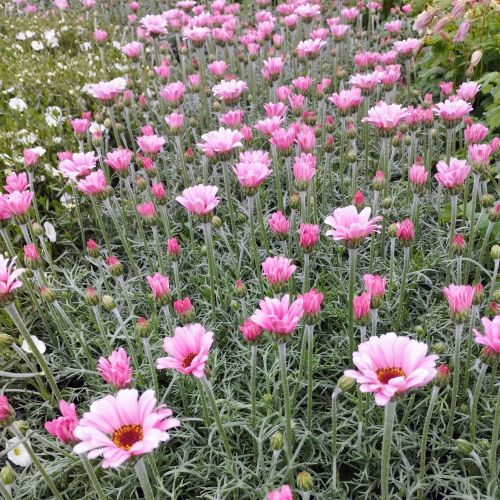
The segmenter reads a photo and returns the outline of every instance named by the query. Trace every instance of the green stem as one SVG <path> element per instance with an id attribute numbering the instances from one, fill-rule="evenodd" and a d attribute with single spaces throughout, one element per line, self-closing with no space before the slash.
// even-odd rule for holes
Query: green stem
<path id="1" fill-rule="evenodd" d="M 250 362 L 251 364 L 250 368 L 251 372 L 250 379 L 251 409 L 251 425 L 252 429 L 256 429 L 256 376 L 257 354 L 257 345 L 253 344 L 251 346 L 251 357 Z"/>
<path id="2" fill-rule="evenodd" d="M 14 303 L 4 306 L 12 320 L 15 324 L 24 340 L 26 341 L 31 351 L 45 375 L 53 393 L 58 402 L 63 398 L 62 397 L 57 385 L 56 381 L 49 368 L 43 356 L 39 351 L 16 308 Z"/>
<path id="3" fill-rule="evenodd" d="M 396 402 L 390 401 L 385 405 L 384 414 L 384 426 L 382 450 L 381 469 L 381 494 L 382 500 L 390 500 L 389 485 L 390 461 L 390 457 L 392 437 L 394 423 L 394 419 L 396 411 Z"/>
<path id="4" fill-rule="evenodd" d="M 470 427 L 470 443 L 474 446 L 476 432 L 477 410 L 478 403 L 482 387 L 483 382 L 488 366 L 486 363 L 482 363 L 481 368 L 476 381 L 471 408 Z"/>
<path id="5" fill-rule="evenodd" d="M 493 422 L 491 443 L 489 453 L 489 457 L 490 479 L 492 482 L 492 491 L 494 491 L 498 481 L 497 470 L 497 456 L 498 440 L 500 429 L 500 385 L 497 396 L 495 413 Z"/>
<path id="6" fill-rule="evenodd" d="M 106 500 L 106 496 L 103 491 L 100 484 L 98 479 L 90 462 L 86 455 L 82 453 L 81 459 L 88 476 L 93 486 L 95 492 L 99 500 Z"/>
<path id="7" fill-rule="evenodd" d="M 452 436 L 454 425 L 454 419 L 456 410 L 458 394 L 458 390 L 460 374 L 460 347 L 462 336 L 463 328 L 464 324 L 455 324 L 455 340 L 454 357 L 453 374 L 452 397 L 448 424 L 446 434 L 449 438 Z"/>
<path id="8" fill-rule="evenodd" d="M 468 332 L 467 336 L 466 361 L 464 367 L 464 378 L 462 387 L 463 393 L 466 394 L 469 386 L 469 380 L 471 369 L 472 354 L 473 336 L 473 328 L 476 320 L 479 316 L 479 306 L 473 304 L 471 311 L 471 315 L 470 315 Z"/>
<path id="9" fill-rule="evenodd" d="M 337 400 L 338 396 L 341 392 L 340 388 L 336 387 L 332 394 L 332 439 L 331 443 L 332 451 L 332 489 L 335 490 L 337 489 L 337 422 L 338 418 L 337 413 Z"/>
<path id="10" fill-rule="evenodd" d="M 307 427 L 311 432 L 312 414 L 313 378 L 313 365 L 314 329 L 314 325 L 305 325 L 305 332 L 307 336 L 307 343 L 308 370 L 307 379 L 307 406 L 306 415 Z"/>
<path id="11" fill-rule="evenodd" d="M 203 228 L 207 250 L 207 257 L 209 274 L 210 284 L 210 294 L 211 300 L 212 316 L 216 315 L 215 314 L 215 289 L 217 285 L 216 270 L 214 255 L 212 233 L 212 228 L 210 223 L 203 224 Z"/>
<path id="12" fill-rule="evenodd" d="M 139 480 L 144 496 L 145 500 L 154 500 L 154 496 L 152 488 L 147 471 L 143 458 L 139 458 L 135 464 L 134 469 Z"/>
<path id="13" fill-rule="evenodd" d="M 357 248 L 349 248 L 349 272 L 348 295 L 348 309 L 349 313 L 348 324 L 349 347 L 349 351 L 350 357 L 354 351 L 354 316 L 353 305 L 354 289 L 356 274 L 357 252 Z"/>
<path id="14" fill-rule="evenodd" d="M 403 249 L 404 254 L 403 263 L 403 268 L 401 282 L 400 287 L 399 308 L 399 312 L 398 316 L 399 320 L 399 326 L 402 326 L 404 318 L 405 308 L 405 300 L 407 280 L 408 267 L 409 267 L 410 248 L 406 246 Z"/>
<path id="15" fill-rule="evenodd" d="M 286 362 L 286 342 L 278 342 L 278 346 L 281 374 L 281 378 L 284 402 L 286 427 L 285 440 L 285 447 L 287 454 L 288 460 L 291 461 L 292 455 L 293 440 L 291 416 L 291 412 L 289 391 Z"/>

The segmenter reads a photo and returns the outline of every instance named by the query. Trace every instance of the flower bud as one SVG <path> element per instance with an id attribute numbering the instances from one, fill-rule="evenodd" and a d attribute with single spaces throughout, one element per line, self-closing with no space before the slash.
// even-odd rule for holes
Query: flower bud
<path id="1" fill-rule="evenodd" d="M 464 236 L 460 234 L 455 234 L 452 239 L 451 245 L 452 247 L 453 254 L 457 256 L 464 256 L 466 253 L 467 249 L 467 245 Z"/>
<path id="2" fill-rule="evenodd" d="M 481 361 L 487 365 L 492 366 L 497 362 L 500 356 L 499 355 L 495 350 L 487 346 L 482 349 L 480 356 Z"/>
<path id="3" fill-rule="evenodd" d="M 446 348 L 445 344 L 441 342 L 440 342 L 431 346 L 431 352 L 435 353 L 436 354 L 442 354 L 445 352 Z"/>
<path id="4" fill-rule="evenodd" d="M 262 396 L 262 401 L 266 407 L 267 407 L 270 409 L 272 408 L 273 402 L 273 398 L 272 394 L 267 393 Z"/>
<path id="5" fill-rule="evenodd" d="M 100 251 L 99 247 L 95 241 L 91 239 L 87 240 L 86 245 L 87 252 L 91 258 L 98 258 L 100 255 Z"/>
<path id="6" fill-rule="evenodd" d="M 478 441 L 478 445 L 482 450 L 487 451 L 491 448 L 490 442 L 486 439 L 481 439 Z"/>
<path id="7" fill-rule="evenodd" d="M 312 491 L 313 487 L 313 483 L 312 478 L 310 473 L 306 471 L 301 471 L 297 476 L 297 487 L 302 491 L 307 492 Z"/>
<path id="8" fill-rule="evenodd" d="M 394 238 L 397 236 L 398 228 L 397 224 L 395 223 L 394 223 L 389 226 L 388 233 L 390 238 Z"/>
<path id="9" fill-rule="evenodd" d="M 494 245 L 491 249 L 490 253 L 491 257 L 493 260 L 497 260 L 500 259 L 500 245 Z"/>
<path id="10" fill-rule="evenodd" d="M 22 420 L 17 420 L 19 421 L 16 421 L 12 424 L 23 434 L 24 434 L 28 431 L 29 427 L 28 423 L 26 421 Z"/>
<path id="11" fill-rule="evenodd" d="M 5 485 L 9 485 L 13 483 L 15 478 L 15 475 L 13 470 L 9 463 L 0 470 L 0 482 L 4 484 Z"/>
<path id="12" fill-rule="evenodd" d="M 12 424 L 15 418 L 15 413 L 10 404 L 6 395 L 0 395 L 0 427 L 7 427 Z"/>
<path id="13" fill-rule="evenodd" d="M 441 388 L 447 386 L 449 383 L 451 376 L 451 374 L 447 365 L 446 364 L 442 364 L 437 367 L 437 373 L 434 379 L 434 385 Z"/>
<path id="14" fill-rule="evenodd" d="M 11 336 L 7 334 L 3 333 L 0 333 L 0 348 L 7 348 L 11 347 L 14 342 L 15 344 L 15 339 Z"/>
<path id="15" fill-rule="evenodd" d="M 137 321 L 134 328 L 135 332 L 141 337 L 148 337 L 151 332 L 151 326 L 149 321 L 144 317 L 140 317 Z"/>
<path id="16" fill-rule="evenodd" d="M 484 299 L 484 288 L 482 284 L 481 283 L 477 283 L 474 287 L 474 292 L 472 305 L 478 306 L 481 305 Z"/>
<path id="17" fill-rule="evenodd" d="M 35 235 L 38 236 L 43 236 L 45 232 L 43 227 L 37 222 L 33 222 L 32 225 L 32 229 Z"/>
<path id="18" fill-rule="evenodd" d="M 240 307 L 240 306 L 239 302 L 235 300 L 231 300 L 230 305 L 231 309 L 234 311 L 238 311 Z"/>
<path id="19" fill-rule="evenodd" d="M 241 298 L 245 297 L 246 293 L 246 287 L 244 283 L 240 280 L 237 280 L 234 285 L 234 293 L 236 297 Z"/>
<path id="20" fill-rule="evenodd" d="M 284 442 L 283 435 L 279 432 L 277 432 L 272 435 L 270 440 L 271 444 L 271 447 L 273 451 L 279 451 L 283 448 Z"/>
<path id="21" fill-rule="evenodd" d="M 458 450 L 459 451 L 463 454 L 467 456 L 471 454 L 473 451 L 473 445 L 469 442 L 464 439 L 457 439 L 455 442 L 456 445 Z"/>
<path id="22" fill-rule="evenodd" d="M 99 297 L 96 291 L 92 287 L 88 287 L 85 291 L 85 295 L 84 299 L 86 304 L 91 307 L 95 306 L 99 304 Z"/>
<path id="23" fill-rule="evenodd" d="M 291 195 L 290 200 L 290 208 L 293 210 L 299 210 L 300 208 L 300 195 L 297 193 L 295 193 Z"/>
<path id="24" fill-rule="evenodd" d="M 116 305 L 114 299 L 109 295 L 103 295 L 102 300 L 103 307 L 108 311 L 111 311 L 116 308 Z"/>
<path id="25" fill-rule="evenodd" d="M 40 288 L 40 295 L 42 299 L 49 303 L 53 303 L 56 299 L 56 294 L 52 288 L 46 287 L 44 286 Z"/>
<path id="26" fill-rule="evenodd" d="M 491 194 L 487 193 L 481 197 L 481 207 L 485 209 L 487 208 L 491 208 L 494 204 L 494 198 Z"/>
<path id="27" fill-rule="evenodd" d="M 212 224 L 214 228 L 219 229 L 222 225 L 222 219 L 218 216 L 213 216 L 212 219 Z"/>
<path id="28" fill-rule="evenodd" d="M 337 383 L 338 388 L 343 392 L 348 392 L 354 387 L 356 382 L 354 378 L 343 375 L 339 379 Z"/>
<path id="29" fill-rule="evenodd" d="M 390 209 L 392 206 L 393 201 L 391 197 L 387 197 L 383 199 L 381 205 L 383 209 Z"/>
<path id="30" fill-rule="evenodd" d="M 425 330 L 421 325 L 417 325 L 415 328 L 415 332 L 419 339 L 423 338 L 425 334 Z"/>
<path id="31" fill-rule="evenodd" d="M 353 163 L 356 162 L 357 158 L 357 153 L 353 150 L 349 150 L 346 156 L 349 163 Z"/>

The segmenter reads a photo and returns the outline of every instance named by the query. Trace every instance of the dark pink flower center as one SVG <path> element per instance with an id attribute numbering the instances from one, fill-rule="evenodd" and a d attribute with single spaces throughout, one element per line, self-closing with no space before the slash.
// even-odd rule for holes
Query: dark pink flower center
<path id="1" fill-rule="evenodd" d="M 392 379 L 398 377 L 406 376 L 405 372 L 400 368 L 392 367 L 394 368 L 384 368 L 377 371 L 377 376 L 381 384 L 386 384 Z"/>
<path id="2" fill-rule="evenodd" d="M 112 440 L 116 446 L 127 451 L 137 442 L 142 440 L 144 436 L 142 426 L 140 425 L 124 425 L 118 429 L 113 433 Z"/>
<path id="3" fill-rule="evenodd" d="M 184 358 L 183 363 L 183 368 L 188 368 L 191 364 L 193 360 L 197 355 L 199 353 L 190 353 Z"/>

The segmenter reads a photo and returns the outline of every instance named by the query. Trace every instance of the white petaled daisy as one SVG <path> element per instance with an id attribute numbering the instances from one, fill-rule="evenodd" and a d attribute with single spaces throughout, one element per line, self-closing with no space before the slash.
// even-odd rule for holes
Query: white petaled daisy
<path id="1" fill-rule="evenodd" d="M 32 464 L 32 460 L 24 444 L 20 442 L 19 438 L 14 437 L 8 440 L 8 448 L 12 448 L 7 452 L 7 457 L 14 465 L 22 467 L 27 467 Z M 28 446 L 30 441 L 27 441 Z"/>

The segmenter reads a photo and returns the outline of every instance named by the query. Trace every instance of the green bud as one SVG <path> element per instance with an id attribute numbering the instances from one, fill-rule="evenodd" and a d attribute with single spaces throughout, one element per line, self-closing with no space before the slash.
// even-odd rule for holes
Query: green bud
<path id="1" fill-rule="evenodd" d="M 201 184 L 203 183 L 203 179 L 200 175 L 200 177 L 197 177 L 196 180 L 196 184 Z"/>
<path id="2" fill-rule="evenodd" d="M 341 376 L 337 383 L 337 386 L 344 392 L 349 392 L 355 385 L 355 380 L 354 378 L 344 375 L 342 376 Z"/>
<path id="3" fill-rule="evenodd" d="M 391 197 L 387 197 L 383 199 L 381 205 L 383 209 L 390 209 L 392 206 L 393 201 Z"/>
<path id="4" fill-rule="evenodd" d="M 440 342 L 431 346 L 431 352 L 435 353 L 436 354 L 442 354 L 445 352 L 446 348 L 445 344 L 441 342 Z"/>
<path id="5" fill-rule="evenodd" d="M 300 195 L 297 193 L 295 193 L 291 195 L 290 200 L 290 208 L 294 210 L 299 210 L 300 208 Z"/>
<path id="6" fill-rule="evenodd" d="M 45 232 L 43 227 L 37 222 L 33 222 L 32 227 L 32 229 L 35 235 L 38 236 L 42 236 L 44 233 Z"/>
<path id="7" fill-rule="evenodd" d="M 0 482 L 1 482 L 5 485 L 9 485 L 13 483 L 15 478 L 15 475 L 13 470 L 9 463 L 1 469 L 0 474 Z"/>
<path id="8" fill-rule="evenodd" d="M 397 224 L 394 223 L 389 226 L 389 228 L 388 233 L 391 238 L 395 238 L 397 235 L 398 228 Z"/>
<path id="9" fill-rule="evenodd" d="M 355 151 L 353 150 L 349 150 L 347 154 L 347 159 L 350 163 L 354 163 L 356 161 L 357 157 L 357 155 Z"/>
<path id="10" fill-rule="evenodd" d="M 284 444 L 284 442 L 283 435 L 279 432 L 277 432 L 272 435 L 270 440 L 271 444 L 271 447 L 273 451 L 278 451 L 282 449 Z"/>
<path id="11" fill-rule="evenodd" d="M 425 336 L 425 331 L 423 327 L 420 325 L 419 325 L 415 327 L 415 332 L 419 338 L 423 338 L 424 334 Z"/>
<path id="12" fill-rule="evenodd" d="M 84 299 L 86 304 L 91 307 L 95 306 L 99 304 L 99 297 L 97 293 L 94 289 L 90 288 L 87 288 L 85 292 L 85 299 Z"/>
<path id="13" fill-rule="evenodd" d="M 142 317 L 140 317 L 137 321 L 134 328 L 136 333 L 141 337 L 148 337 L 151 331 L 151 327 L 150 323 L 146 318 Z"/>
<path id="14" fill-rule="evenodd" d="M 40 295 L 42 299 L 49 303 L 53 303 L 56 299 L 56 294 L 52 288 L 46 287 L 41 287 L 40 290 Z"/>
<path id="15" fill-rule="evenodd" d="M 213 216 L 212 219 L 212 225 L 217 229 L 221 227 L 222 225 L 222 219 L 218 216 Z"/>
<path id="16" fill-rule="evenodd" d="M 29 426 L 27 422 L 23 420 L 18 420 L 13 423 L 14 426 L 18 429 L 20 433 L 25 434 L 29 428 Z"/>
<path id="17" fill-rule="evenodd" d="M 272 394 L 267 393 L 262 396 L 262 400 L 265 406 L 270 407 L 272 407 L 273 402 L 273 398 Z"/>
<path id="18" fill-rule="evenodd" d="M 206 245 L 202 245 L 200 249 L 200 251 L 203 256 L 207 255 L 207 249 Z"/>
<path id="19" fill-rule="evenodd" d="M 497 260 L 500 259 L 500 245 L 494 245 L 491 249 L 490 253 L 491 257 L 493 260 Z"/>
<path id="20" fill-rule="evenodd" d="M 344 255 L 346 253 L 346 249 L 345 246 L 341 245 L 339 246 L 337 246 L 336 250 L 339 255 Z"/>
<path id="21" fill-rule="evenodd" d="M 306 471 L 301 471 L 297 476 L 297 485 L 300 490 L 306 492 L 312 491 L 313 487 L 313 483 L 312 478 L 310 473 Z"/>
<path id="22" fill-rule="evenodd" d="M 407 135 L 404 138 L 404 145 L 406 146 L 410 146 L 412 142 L 411 136 Z"/>
<path id="23" fill-rule="evenodd" d="M 116 308 L 116 305 L 114 299 L 109 295 L 103 295 L 102 299 L 102 303 L 104 308 L 109 311 L 111 311 Z"/>
<path id="24" fill-rule="evenodd" d="M 490 449 L 491 447 L 490 442 L 486 439 L 483 438 L 478 441 L 478 445 L 482 450 L 486 451 Z"/>
<path id="25" fill-rule="evenodd" d="M 110 118 L 106 118 L 104 121 L 104 126 L 109 129 L 112 127 L 112 123 Z"/>
<path id="26" fill-rule="evenodd" d="M 494 202 L 494 198 L 491 194 L 487 193 L 488 194 L 484 194 L 481 198 L 481 204 L 482 208 L 489 208 L 493 206 Z"/>
<path id="27" fill-rule="evenodd" d="M 11 336 L 7 334 L 3 333 L 0 333 L 0 348 L 6 348 L 11 347 L 14 342 L 15 344 L 15 339 Z"/>
<path id="28" fill-rule="evenodd" d="M 239 301 L 233 300 L 230 302 L 230 306 L 233 311 L 238 311 L 240 307 Z"/>
<path id="29" fill-rule="evenodd" d="M 455 442 L 456 445 L 458 450 L 462 453 L 467 456 L 471 454 L 473 450 L 473 445 L 469 442 L 464 439 L 457 439 Z"/>
<path id="30" fill-rule="evenodd" d="M 215 112 L 219 112 L 221 108 L 221 106 L 219 102 L 220 101 L 215 101 L 212 103 L 212 107 Z"/>

